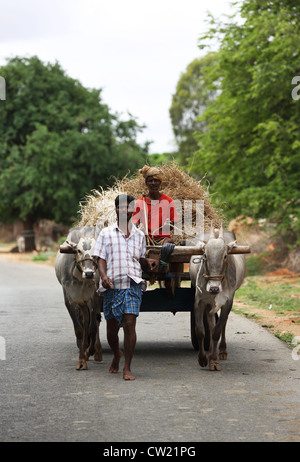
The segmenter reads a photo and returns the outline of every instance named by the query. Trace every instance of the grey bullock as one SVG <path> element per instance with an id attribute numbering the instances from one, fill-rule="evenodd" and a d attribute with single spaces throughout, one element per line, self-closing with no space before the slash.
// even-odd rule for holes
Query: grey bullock
<path id="1" fill-rule="evenodd" d="M 99 333 L 99 328 L 101 317 L 101 311 L 102 299 L 96 292 L 99 282 L 99 274 L 96 263 L 92 260 L 92 255 L 96 240 L 96 227 L 85 226 L 72 228 L 68 234 L 66 242 L 61 246 L 56 258 L 55 269 L 57 278 L 63 289 L 64 301 L 73 322 L 77 345 L 79 349 L 79 359 L 76 369 L 88 369 L 87 363 L 88 357 L 94 355 L 95 361 L 102 361 L 102 351 Z"/>
<path id="2" fill-rule="evenodd" d="M 201 241 L 197 245 L 201 245 L 203 252 L 202 256 L 195 255 L 190 258 L 190 275 L 192 283 L 195 288 L 194 314 L 195 316 L 195 330 L 198 341 L 199 350 L 198 361 L 201 367 L 205 367 L 208 363 L 210 370 L 221 370 L 217 357 L 217 350 L 218 342 L 221 336 L 219 348 L 219 359 L 223 360 L 227 359 L 227 355 L 225 331 L 228 317 L 232 307 L 235 292 L 241 285 L 245 275 L 245 256 L 238 254 L 232 255 L 236 246 L 236 242 L 234 234 L 228 231 L 223 231 L 223 224 L 219 230 L 214 230 L 212 223 L 210 232 L 201 233 L 196 237 Z M 204 316 L 207 316 L 208 323 L 210 334 L 210 343 L 208 359 L 204 348 L 205 329 L 204 324 Z M 214 315 L 220 310 L 218 321 Z"/>

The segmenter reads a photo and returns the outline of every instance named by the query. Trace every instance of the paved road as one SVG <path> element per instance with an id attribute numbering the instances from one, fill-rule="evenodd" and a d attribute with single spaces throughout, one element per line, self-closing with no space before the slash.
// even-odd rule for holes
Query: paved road
<path id="1" fill-rule="evenodd" d="M 300 441 L 300 361 L 292 360 L 291 349 L 253 322 L 231 313 L 228 328 L 229 359 L 222 363 L 222 372 L 211 372 L 198 366 L 196 354 L 190 343 L 189 318 L 188 313 L 141 313 L 137 325 L 138 340 L 133 366 L 136 382 L 123 382 L 121 373 L 110 376 L 108 369 L 112 357 L 105 338 L 105 323 L 100 327 L 104 353 L 104 362 L 89 361 L 89 371 L 76 371 L 77 353 L 72 326 L 63 302 L 61 287 L 57 282 L 52 268 L 33 264 L 17 264 L 0 260 L 0 336 L 5 340 L 6 360 L 2 345 L 0 365 L 0 441 L 62 441 L 131 442 L 274 441 Z"/>

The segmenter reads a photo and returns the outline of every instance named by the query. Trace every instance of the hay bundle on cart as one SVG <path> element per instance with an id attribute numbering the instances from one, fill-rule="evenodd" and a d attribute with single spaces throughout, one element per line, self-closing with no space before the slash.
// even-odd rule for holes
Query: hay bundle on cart
<path id="1" fill-rule="evenodd" d="M 201 180 L 197 180 L 179 168 L 179 166 L 174 162 L 161 165 L 160 168 L 163 179 L 161 186 L 161 191 L 170 197 L 175 201 L 177 212 L 181 215 L 178 209 L 180 205 L 182 214 L 182 227 L 174 229 L 176 231 L 171 233 L 175 243 L 179 243 L 183 239 L 195 236 L 200 230 L 196 228 L 197 215 L 203 206 L 203 217 L 201 223 L 205 230 L 209 230 L 212 219 L 215 227 L 219 227 L 222 219 L 224 219 L 220 211 L 211 204 L 208 192 Z M 127 176 L 120 180 L 117 179 L 112 187 L 105 189 L 93 190 L 80 205 L 79 213 L 80 217 L 78 224 L 80 226 L 88 225 L 102 227 L 112 225 L 116 220 L 114 200 L 116 196 L 121 193 L 126 193 L 133 196 L 136 199 L 148 192 L 144 177 L 138 172 L 132 176 Z M 184 222 L 184 214 L 188 214 L 193 219 L 188 223 Z"/>

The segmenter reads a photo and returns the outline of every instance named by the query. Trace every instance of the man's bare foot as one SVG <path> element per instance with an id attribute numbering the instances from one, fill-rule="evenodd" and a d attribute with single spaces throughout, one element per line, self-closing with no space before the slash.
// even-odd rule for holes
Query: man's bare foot
<path id="1" fill-rule="evenodd" d="M 132 374 L 130 370 L 123 370 L 123 379 L 126 381 L 131 381 L 135 380 L 135 378 Z"/>
<path id="2" fill-rule="evenodd" d="M 109 372 L 112 373 L 117 373 L 119 370 L 119 364 L 120 360 L 123 355 L 123 353 L 120 349 L 119 353 L 119 357 L 117 358 L 114 357 L 111 364 L 109 368 Z"/>

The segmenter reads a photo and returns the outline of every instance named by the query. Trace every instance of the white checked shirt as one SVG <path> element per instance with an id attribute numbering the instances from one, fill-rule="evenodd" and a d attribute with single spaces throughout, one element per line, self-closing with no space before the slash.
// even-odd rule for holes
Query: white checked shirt
<path id="1" fill-rule="evenodd" d="M 146 283 L 142 278 L 142 270 L 139 261 L 140 258 L 145 258 L 146 248 L 146 239 L 144 233 L 133 224 L 128 238 L 126 238 L 124 233 L 119 228 L 117 222 L 115 224 L 105 228 L 100 232 L 94 248 L 93 257 L 99 257 L 106 260 L 107 268 L 107 276 L 111 279 L 114 289 L 126 289 L 130 287 L 130 277 L 137 283 L 142 283 L 142 289 L 146 290 Z M 100 278 L 99 291 L 103 292 L 106 290 L 102 285 Z"/>

